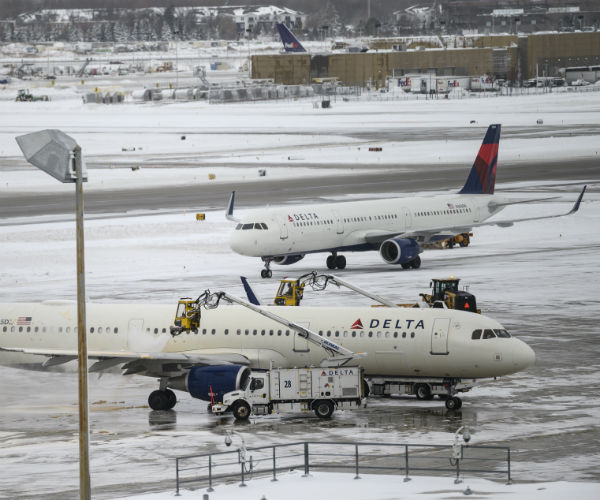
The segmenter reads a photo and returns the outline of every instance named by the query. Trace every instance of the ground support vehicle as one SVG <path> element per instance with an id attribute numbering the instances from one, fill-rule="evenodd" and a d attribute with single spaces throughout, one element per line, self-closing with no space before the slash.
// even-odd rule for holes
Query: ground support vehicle
<path id="1" fill-rule="evenodd" d="M 440 378 L 407 377 L 373 377 L 368 379 L 370 395 L 375 396 L 410 395 L 415 395 L 417 399 L 426 400 L 431 400 L 435 395 L 444 400 L 447 409 L 454 410 L 458 409 L 462 407 L 462 400 L 455 394 L 466 392 L 472 389 L 476 383 L 476 379 L 464 384 L 460 379 Z"/>
<path id="2" fill-rule="evenodd" d="M 448 248 L 452 248 L 456 245 L 463 247 L 469 246 L 470 242 L 470 239 L 473 235 L 472 231 L 467 233 L 462 233 L 452 237 L 436 242 L 423 245 L 424 248 L 428 248 L 432 249 L 436 248 L 441 249 Z"/>
<path id="3" fill-rule="evenodd" d="M 44 101 L 49 101 L 49 97 L 46 95 L 34 96 L 36 95 L 31 94 L 29 90 L 19 89 L 15 101 L 17 102 L 21 102 Z"/>
<path id="4" fill-rule="evenodd" d="M 277 412 L 298 411 L 303 412 L 314 411 L 318 418 L 329 418 L 336 409 L 351 409 L 360 407 L 363 396 L 363 377 L 361 368 L 354 366 L 348 367 L 315 367 L 286 369 L 280 368 L 262 372 L 253 372 L 247 384 L 239 390 L 226 393 L 223 397 L 223 402 L 211 406 L 213 414 L 218 415 L 231 412 L 237 420 L 247 420 L 251 414 L 265 415 Z"/>
<path id="5" fill-rule="evenodd" d="M 432 279 L 430 284 L 431 290 L 431 294 L 425 294 L 421 293 L 422 300 L 428 307 L 436 307 L 460 310 L 476 313 L 482 313 L 477 307 L 476 300 L 474 295 L 464 290 L 459 290 L 459 285 L 460 279 L 452 277 L 444 279 Z"/>

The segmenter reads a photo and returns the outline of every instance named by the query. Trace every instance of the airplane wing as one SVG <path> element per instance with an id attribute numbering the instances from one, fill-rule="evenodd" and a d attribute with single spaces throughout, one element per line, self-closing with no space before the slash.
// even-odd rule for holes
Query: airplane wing
<path id="1" fill-rule="evenodd" d="M 578 211 L 587 186 L 585 185 L 571 210 L 565 213 L 515 219 L 508 219 L 490 220 L 478 223 L 473 223 L 466 226 L 450 226 L 431 228 L 422 231 L 416 230 L 401 232 L 379 231 L 364 231 L 352 233 L 350 237 L 369 244 L 379 244 L 390 238 L 401 237 L 416 239 L 418 241 L 427 241 L 434 236 L 442 237 L 443 236 L 448 237 L 467 232 L 476 227 L 490 226 L 509 227 L 515 223 L 520 222 L 539 220 L 562 217 L 573 214 Z M 501 204 L 507 205 L 532 202 L 533 201 L 541 201 L 539 198 L 535 200 L 522 200 Z M 553 199 L 556 197 L 542 199 L 542 200 Z"/>
<path id="2" fill-rule="evenodd" d="M 226 350 L 220 351 L 214 349 L 209 352 L 198 353 L 193 351 L 172 353 L 158 352 L 154 353 L 148 352 L 144 353 L 121 351 L 88 351 L 88 358 L 98 360 L 88 368 L 90 372 L 101 371 L 123 363 L 126 374 L 135 373 L 142 371 L 146 371 L 150 368 L 156 368 L 165 364 L 180 365 L 179 370 L 183 370 L 187 367 L 202 365 L 213 365 L 232 364 L 249 365 L 250 361 L 247 357 L 241 354 Z M 0 347 L 0 351 L 15 352 L 48 357 L 42 364 L 43 367 L 57 366 L 77 358 L 77 350 L 71 349 L 17 348 Z"/>

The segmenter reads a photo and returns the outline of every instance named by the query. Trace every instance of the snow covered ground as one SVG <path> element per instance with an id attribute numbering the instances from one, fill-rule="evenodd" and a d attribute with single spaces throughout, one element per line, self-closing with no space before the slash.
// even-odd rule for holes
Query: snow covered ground
<path id="1" fill-rule="evenodd" d="M 467 484 L 479 497 L 514 498 L 593 498 L 600 489 L 600 404 L 596 390 L 600 381 L 600 300 L 596 289 L 600 270 L 600 199 L 598 170 L 587 179 L 590 185 L 579 214 L 563 218 L 476 230 L 471 247 L 424 251 L 422 269 L 410 272 L 384 264 L 376 253 L 348 254 L 348 269 L 338 272 L 356 284 L 400 301 L 415 300 L 433 277 L 456 275 L 476 294 L 481 308 L 534 348 L 538 362 L 527 371 L 501 380 L 484 382 L 465 396 L 463 410 L 449 414 L 439 401 L 418 401 L 410 397 L 373 401 L 367 409 L 341 413 L 325 424 L 299 415 L 256 418 L 241 428 L 250 447 L 296 439 L 366 440 L 386 442 L 449 443 L 456 428 L 468 424 L 476 443 L 509 445 L 514 453 L 514 476 L 518 482 L 569 481 L 561 484 L 538 483 L 514 488 L 473 478 L 455 487 L 451 479 L 416 479 L 410 483 L 370 480 L 351 481 L 351 475 L 288 479 L 269 486 L 299 493 L 299 497 L 287 496 L 259 481 L 245 490 L 250 498 L 318 498 L 311 484 L 339 486 L 340 498 L 396 498 L 402 494 L 422 498 L 462 497 Z M 183 182 L 209 183 L 208 172 L 228 180 L 260 182 L 255 171 L 262 166 L 290 181 L 331 171 L 350 176 L 357 171 L 411 168 L 419 177 L 435 176 L 438 163 L 465 163 L 465 177 L 488 123 L 503 123 L 497 190 L 516 196 L 559 195 L 557 200 L 506 208 L 501 217 L 567 212 L 581 186 L 549 178 L 528 182 L 501 182 L 502 160 L 564 160 L 566 169 L 597 157 L 599 142 L 600 93 L 444 101 L 334 103 L 331 110 L 314 109 L 310 101 L 212 106 L 201 103 L 162 105 L 89 106 L 74 98 L 48 103 L 0 103 L 1 114 L 12 118 L 0 125 L 0 197 L 35 192 L 73 190 L 24 166 L 14 136 L 47 127 L 61 128 L 78 140 L 90 165 L 88 189 L 109 192 L 124 185 L 142 188 L 159 184 L 170 190 Z M 166 302 L 220 288 L 242 296 L 239 275 L 247 275 L 261 298 L 272 301 L 278 279 L 324 268 L 325 255 L 313 255 L 290 267 L 274 267 L 274 280 L 259 279 L 260 260 L 234 255 L 227 244 L 232 226 L 221 211 L 209 211 L 205 222 L 194 220 L 203 200 L 195 206 L 168 214 L 148 212 L 93 216 L 86 221 L 86 269 L 89 301 Z M 164 416 L 148 410 L 144 401 L 156 384 L 155 380 L 111 374 L 90 377 L 92 482 L 96 498 L 113 498 L 145 491 L 169 491 L 153 498 L 164 498 L 173 494 L 174 455 L 224 450 L 223 434 L 231 422 L 213 420 L 201 403 L 181 394 L 175 413 Z M 3 409 L 0 415 L 0 498 L 76 498 L 77 483 L 77 446 L 76 381 L 72 373 L 38 373 L 0 368 Z M 70 213 L 61 218 L 35 217 L 4 218 L 0 213 L 0 302 L 76 298 L 74 228 Z M 305 305 L 353 305 L 366 302 L 350 292 L 335 291 L 306 293 Z M 241 498 L 239 487 L 219 487 L 209 498 Z M 327 197 L 336 200 L 370 196 L 368 185 L 358 192 Z M 389 196 L 413 194 L 390 184 Z M 331 490 L 320 489 L 321 497 L 336 498 Z M 381 153 L 368 152 L 370 144 L 384 147 Z M 365 490 L 376 483 L 375 496 L 366 496 Z M 537 128 L 536 119 L 543 118 L 545 126 Z M 199 499 L 201 491 L 184 495 Z M 140 164 L 140 171 L 122 167 Z"/>

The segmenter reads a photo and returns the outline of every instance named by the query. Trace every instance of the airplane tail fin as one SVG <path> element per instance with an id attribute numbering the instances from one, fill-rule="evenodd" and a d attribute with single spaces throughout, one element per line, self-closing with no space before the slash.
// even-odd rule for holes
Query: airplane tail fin
<path id="1" fill-rule="evenodd" d="M 278 23 L 277 26 L 285 51 L 286 52 L 306 52 L 305 48 L 302 45 L 288 28 L 283 23 Z"/>
<path id="2" fill-rule="evenodd" d="M 499 143 L 501 128 L 501 124 L 492 124 L 489 127 L 466 182 L 463 187 L 459 192 L 461 194 L 493 194 L 494 190 L 496 174 Z"/>
<path id="3" fill-rule="evenodd" d="M 253 290 L 249 284 L 246 277 L 240 276 L 240 278 L 244 287 L 248 300 L 251 304 L 257 305 L 261 305 L 255 294 Z"/>

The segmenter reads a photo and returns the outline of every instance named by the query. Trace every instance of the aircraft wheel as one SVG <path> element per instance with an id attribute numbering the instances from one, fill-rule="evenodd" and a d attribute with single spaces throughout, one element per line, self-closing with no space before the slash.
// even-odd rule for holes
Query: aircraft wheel
<path id="1" fill-rule="evenodd" d="M 412 268 L 416 269 L 420 268 L 421 262 L 421 260 L 419 256 L 417 256 L 414 260 L 410 262 Z"/>
<path id="2" fill-rule="evenodd" d="M 456 397 L 451 397 L 447 399 L 446 398 L 445 405 L 448 410 L 457 410 L 461 408 L 462 406 L 462 402 L 460 398 Z"/>
<path id="3" fill-rule="evenodd" d="M 470 242 L 470 238 L 468 236 L 464 236 L 460 243 L 461 248 L 462 247 L 466 247 L 468 246 Z"/>
<path id="4" fill-rule="evenodd" d="M 332 402 L 328 400 L 318 400 L 313 406 L 316 416 L 322 419 L 329 418 L 332 414 L 334 410 L 334 406 Z"/>
<path id="5" fill-rule="evenodd" d="M 266 278 L 271 278 L 272 276 L 272 271 L 269 269 L 262 269 L 261 272 L 261 276 L 263 279 Z"/>
<path id="6" fill-rule="evenodd" d="M 331 255 L 327 257 L 326 262 L 328 269 L 335 269 L 335 262 L 336 258 L 332 255 Z"/>
<path id="7" fill-rule="evenodd" d="M 151 409 L 156 410 L 165 410 L 170 409 L 169 404 L 170 402 L 169 397 L 166 391 L 156 390 L 149 395 L 148 399 L 148 403 Z"/>
<path id="8" fill-rule="evenodd" d="M 423 400 L 427 400 L 431 399 L 431 391 L 429 385 L 427 384 L 421 383 L 423 384 L 416 384 L 414 391 L 417 398 L 418 399 Z"/>
<path id="9" fill-rule="evenodd" d="M 235 405 L 232 411 L 234 416 L 238 420 L 246 420 L 249 418 L 251 411 L 250 407 L 248 403 L 244 401 L 238 401 Z"/>
<path id="10" fill-rule="evenodd" d="M 167 389 L 163 392 L 165 392 L 168 398 L 168 405 L 167 409 L 171 409 L 175 406 L 177 402 L 177 398 L 175 393 L 171 390 Z"/>
<path id="11" fill-rule="evenodd" d="M 335 258 L 335 267 L 337 267 L 339 269 L 344 269 L 346 266 L 346 260 L 345 256 L 341 255 L 340 255 Z"/>
<path id="12" fill-rule="evenodd" d="M 452 239 L 449 239 L 447 244 L 447 248 L 453 248 L 455 246 L 455 242 L 454 238 L 450 238 Z"/>
<path id="13" fill-rule="evenodd" d="M 407 269 L 411 268 L 411 264 L 409 263 L 402 263 L 401 266 L 403 269 Z"/>

